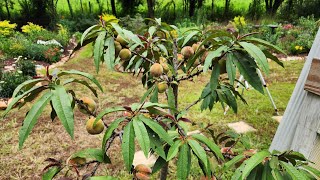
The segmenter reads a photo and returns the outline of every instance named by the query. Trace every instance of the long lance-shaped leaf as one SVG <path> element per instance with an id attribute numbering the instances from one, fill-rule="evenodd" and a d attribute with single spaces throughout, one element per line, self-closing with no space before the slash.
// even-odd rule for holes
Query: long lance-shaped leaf
<path id="1" fill-rule="evenodd" d="M 98 25 L 94 25 L 85 30 L 81 37 L 80 42 L 81 46 L 83 43 L 83 42 L 87 37 L 88 33 L 90 33 L 90 31 L 93 31 L 91 30 L 96 29 L 100 27 Z"/>
<path id="2" fill-rule="evenodd" d="M 105 132 L 102 143 L 102 149 L 104 153 L 106 150 L 106 145 L 108 140 L 112 135 L 112 134 L 117 127 L 118 127 L 121 122 L 125 120 L 125 118 L 124 117 L 120 118 L 119 118 L 112 122 L 109 126 Z"/>
<path id="3" fill-rule="evenodd" d="M 264 94 L 263 86 L 258 74 L 257 75 L 256 69 L 250 60 L 251 60 L 249 56 L 248 58 L 247 56 L 240 53 L 234 53 L 235 57 L 237 57 L 236 64 L 240 72 L 244 77 L 245 80 L 249 82 L 250 85 L 261 93 Z"/>
<path id="4" fill-rule="evenodd" d="M 84 77 L 90 80 L 96 85 L 97 85 L 99 89 L 103 92 L 103 88 L 102 87 L 96 78 L 92 75 L 88 73 L 83 72 L 76 70 L 70 70 L 68 71 L 61 71 L 58 75 L 58 77 L 60 77 L 64 75 L 70 74 L 83 76 Z"/>
<path id="5" fill-rule="evenodd" d="M 232 158 L 234 159 L 232 159 L 226 163 L 224 164 L 223 168 L 224 170 L 228 170 L 234 165 L 239 162 L 244 158 L 246 157 L 242 154 L 241 154 L 235 157 Z"/>
<path id="6" fill-rule="evenodd" d="M 246 38 L 244 40 L 249 42 L 253 42 L 254 43 L 259 44 L 272 49 L 280 53 L 287 55 L 282 49 L 264 40 L 256 38 L 250 37 Z"/>
<path id="7" fill-rule="evenodd" d="M 264 158 L 270 155 L 270 152 L 266 151 L 263 151 L 259 152 L 255 154 L 249 159 L 244 162 L 245 164 L 245 165 L 242 172 L 242 179 L 245 179 L 250 173 L 253 168 L 254 168 L 263 161 Z"/>
<path id="8" fill-rule="evenodd" d="M 186 45 L 192 37 L 199 33 L 199 31 L 192 31 L 192 32 L 188 34 L 184 41 L 182 45 L 182 47 Z"/>
<path id="9" fill-rule="evenodd" d="M 39 89 L 41 89 L 44 87 L 42 86 L 36 86 L 32 88 L 27 91 L 26 91 L 22 94 L 14 98 L 13 99 L 6 109 L 6 110 L 3 115 L 4 118 L 8 113 L 14 106 L 17 102 L 18 102 L 23 98 L 33 92 Z"/>
<path id="10" fill-rule="evenodd" d="M 292 165 L 282 161 L 280 161 L 281 166 L 287 171 L 293 180 L 307 180 L 307 177 L 302 173 L 297 170 L 296 167 L 292 166 Z"/>
<path id="11" fill-rule="evenodd" d="M 182 141 L 180 140 L 178 140 L 174 142 L 173 146 L 171 146 L 168 152 L 167 159 L 167 161 L 169 161 L 176 156 L 178 152 L 181 145 L 182 145 Z"/>
<path id="12" fill-rule="evenodd" d="M 192 137 L 205 144 L 218 158 L 223 159 L 224 159 L 224 158 L 219 147 L 212 141 L 210 140 L 206 137 L 200 134 L 193 134 Z"/>
<path id="13" fill-rule="evenodd" d="M 31 79 L 33 80 L 28 80 L 19 85 L 14 91 L 12 95 L 13 98 L 16 97 L 17 94 L 24 88 L 28 86 L 32 87 L 36 84 L 42 81 L 47 81 L 44 79 Z"/>
<path id="14" fill-rule="evenodd" d="M 128 171 L 130 172 L 133 161 L 135 149 L 134 137 L 135 137 L 133 125 L 132 121 L 131 121 L 125 126 L 123 134 L 122 145 L 121 144 L 123 159 L 125 163 L 125 165 Z"/>
<path id="15" fill-rule="evenodd" d="M 209 52 L 205 60 L 203 70 L 205 72 L 207 71 L 212 63 L 212 61 L 213 59 L 218 57 L 221 56 L 222 52 L 226 51 L 228 48 L 228 47 L 224 45 L 222 46 L 217 49 L 213 51 L 209 51 Z"/>
<path id="16" fill-rule="evenodd" d="M 189 145 L 185 142 L 184 144 L 180 146 L 180 149 L 178 157 L 177 166 L 177 175 L 178 179 L 183 180 L 187 179 L 189 173 L 190 163 L 189 165 L 190 159 L 190 150 Z"/>
<path id="17" fill-rule="evenodd" d="M 60 167 L 55 166 L 51 168 L 46 172 L 42 175 L 42 180 L 52 180 L 54 177 L 55 176 L 62 170 Z"/>
<path id="18" fill-rule="evenodd" d="M 54 90 L 52 90 L 53 94 L 52 98 L 52 105 L 58 117 L 68 133 L 71 137 L 72 139 L 74 136 L 74 117 L 73 110 L 71 106 L 71 102 L 67 93 L 64 87 L 60 85 L 56 85 L 55 87 L 54 85 Z"/>
<path id="19" fill-rule="evenodd" d="M 170 145 L 174 144 L 173 143 L 173 141 L 166 131 L 157 123 L 153 121 L 154 120 L 148 118 L 143 115 L 140 115 L 139 118 L 140 119 L 150 128 L 162 139 L 168 143 Z"/>
<path id="20" fill-rule="evenodd" d="M 108 108 L 99 113 L 96 118 L 94 122 L 93 126 L 95 126 L 97 122 L 101 119 L 102 119 L 102 117 L 110 113 L 116 112 L 119 111 L 125 111 L 125 108 L 121 107 L 111 107 L 113 108 Z"/>
<path id="21" fill-rule="evenodd" d="M 135 135 L 137 139 L 141 149 L 144 153 L 145 157 L 148 157 L 148 155 L 150 148 L 150 141 L 147 130 L 144 124 L 141 120 L 136 117 L 134 117 L 133 120 L 133 124 Z"/>
<path id="22" fill-rule="evenodd" d="M 70 83 L 77 83 L 81 84 L 85 86 L 89 89 L 90 89 L 93 94 L 97 97 L 98 97 L 98 95 L 96 89 L 89 85 L 90 84 L 86 81 L 75 79 L 71 78 L 73 79 L 69 79 L 68 82 L 64 82 L 64 85 L 66 85 Z"/>
<path id="23" fill-rule="evenodd" d="M 250 55 L 251 56 L 255 59 L 260 67 L 264 72 L 268 74 L 269 72 L 269 67 L 267 59 L 265 55 L 261 50 L 261 49 L 254 45 L 255 44 L 244 42 L 239 42 L 239 43 Z"/>
<path id="24" fill-rule="evenodd" d="M 105 152 L 100 149 L 88 148 L 89 149 L 85 149 L 75 153 L 70 157 L 73 158 L 79 157 L 84 158 L 93 159 L 95 160 L 102 163 L 109 163 L 111 162 L 109 158 L 110 157 L 104 156 Z"/>
<path id="25" fill-rule="evenodd" d="M 35 125 L 44 108 L 48 103 L 49 102 L 52 95 L 52 93 L 51 92 L 47 92 L 35 103 L 29 111 L 24 121 L 23 120 L 23 125 L 19 132 L 19 148 L 22 148 L 23 144 L 30 133 L 32 129 Z"/>
<path id="26" fill-rule="evenodd" d="M 221 66 L 217 63 L 215 64 L 214 64 L 211 75 L 210 80 L 210 87 L 211 91 L 217 90 L 215 89 L 218 87 L 219 83 L 220 67 Z"/>
<path id="27" fill-rule="evenodd" d="M 104 48 L 104 44 L 106 33 L 106 31 L 102 31 L 104 32 L 100 32 L 95 42 L 94 47 L 94 62 L 96 69 L 97 72 L 99 72 L 100 64 L 103 53 Z"/>
<path id="28" fill-rule="evenodd" d="M 208 166 L 207 156 L 205 151 L 201 145 L 196 141 L 192 139 L 188 139 L 188 143 L 192 150 L 199 159 L 200 160 L 201 160 L 205 168 L 206 170 Z"/>
<path id="29" fill-rule="evenodd" d="M 319 178 L 320 178 L 320 170 L 318 170 L 314 168 L 307 165 L 303 165 L 302 167 L 313 174 Z"/>
<path id="30" fill-rule="evenodd" d="M 234 83 L 236 75 L 236 68 L 234 62 L 234 58 L 235 60 L 234 54 L 230 53 L 228 53 L 227 56 L 226 64 L 226 68 L 230 84 L 233 85 L 234 85 Z"/>
<path id="31" fill-rule="evenodd" d="M 272 60 L 278 64 L 279 65 L 283 67 L 284 67 L 283 61 L 282 63 L 277 57 L 273 55 L 267 50 L 263 50 L 263 52 L 267 58 L 271 59 Z"/>
<path id="32" fill-rule="evenodd" d="M 109 70 L 113 70 L 115 65 L 115 52 L 114 39 L 111 37 L 106 40 L 106 42 L 108 47 L 104 55 L 104 60 L 106 63 L 107 67 Z"/>

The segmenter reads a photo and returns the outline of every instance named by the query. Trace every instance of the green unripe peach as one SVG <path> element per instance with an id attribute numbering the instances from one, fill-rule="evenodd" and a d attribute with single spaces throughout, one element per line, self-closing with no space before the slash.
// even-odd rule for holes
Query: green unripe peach
<path id="1" fill-rule="evenodd" d="M 157 84 L 158 92 L 161 93 L 165 92 L 168 87 L 167 83 L 165 82 L 161 82 Z"/>
<path id="2" fill-rule="evenodd" d="M 125 60 L 125 61 L 130 59 L 131 57 L 131 51 L 128 49 L 122 49 L 119 54 L 119 56 L 121 60 Z"/>
<path id="3" fill-rule="evenodd" d="M 116 41 L 120 43 L 122 46 L 126 46 L 128 43 L 124 38 L 119 35 L 118 35 L 116 39 Z"/>
<path id="4" fill-rule="evenodd" d="M 93 135 L 100 134 L 104 129 L 104 124 L 102 120 L 101 119 L 97 122 L 95 126 L 93 126 L 93 125 L 95 121 L 95 117 L 90 117 L 88 121 L 86 123 L 86 129 L 88 133 Z"/>
<path id="5" fill-rule="evenodd" d="M 163 73 L 163 69 L 162 65 L 158 63 L 154 63 L 150 68 L 150 74 L 155 77 L 158 77 L 162 75 Z"/>
<path id="6" fill-rule="evenodd" d="M 86 107 L 91 113 L 94 113 L 96 109 L 96 104 L 94 100 L 88 97 L 84 97 L 80 98 L 80 103 Z M 90 114 L 85 108 L 80 105 L 78 105 L 78 107 L 80 111 L 81 112 L 85 114 Z"/>

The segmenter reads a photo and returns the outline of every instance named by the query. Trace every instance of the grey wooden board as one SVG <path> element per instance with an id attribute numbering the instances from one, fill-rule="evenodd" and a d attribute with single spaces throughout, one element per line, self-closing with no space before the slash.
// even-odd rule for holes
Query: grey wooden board
<path id="1" fill-rule="evenodd" d="M 320 58 L 320 29 L 319 29 L 314 42 L 308 56 L 300 75 L 291 97 L 288 104 L 283 116 L 281 123 L 279 125 L 271 145 L 269 150 L 271 151 L 275 149 L 281 151 L 291 149 L 301 143 L 301 141 L 313 141 L 312 136 L 304 137 L 300 137 L 300 141 L 298 142 L 294 139 L 297 132 L 297 127 L 300 120 L 300 114 L 305 112 L 301 112 L 303 103 L 306 99 L 307 95 L 307 91 L 304 90 L 304 85 L 306 81 L 311 64 L 313 58 Z M 310 137 L 312 139 L 306 139 Z M 309 150 L 309 154 L 312 149 Z M 320 113 L 318 108 L 318 113 Z"/>
<path id="2" fill-rule="evenodd" d="M 315 168 L 320 169 L 320 135 L 318 134 L 312 151 L 310 155 L 310 161 L 314 162 L 316 164 L 310 164 Z M 320 179 L 319 177 L 318 179 Z"/>
<path id="3" fill-rule="evenodd" d="M 308 92 L 305 98 L 301 107 L 301 112 L 302 112 L 298 117 L 299 121 L 298 122 L 297 127 L 291 147 L 292 147 L 292 150 L 298 151 L 302 153 L 306 156 L 309 157 L 312 150 L 317 137 L 317 131 L 320 126 L 320 96 L 317 95 L 310 92 Z"/>

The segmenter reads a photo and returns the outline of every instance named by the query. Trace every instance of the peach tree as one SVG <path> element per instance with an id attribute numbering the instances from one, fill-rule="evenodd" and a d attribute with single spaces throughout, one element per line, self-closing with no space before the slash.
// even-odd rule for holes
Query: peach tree
<path id="1" fill-rule="evenodd" d="M 80 83 L 97 95 L 96 89 L 90 83 L 94 83 L 102 92 L 102 87 L 96 79 L 90 74 L 74 70 L 66 71 L 57 71 L 50 75 L 48 71 L 46 76 L 27 81 L 19 86 L 14 92 L 13 99 L 5 113 L 6 114 L 22 99 L 20 106 L 32 101 L 39 96 L 27 114 L 19 134 L 19 145 L 20 149 L 36 123 L 45 106 L 49 103 L 52 109 L 51 118 L 57 117 L 71 137 L 73 137 L 74 116 L 73 111 L 76 103 L 87 114 L 92 117 L 87 121 L 87 129 L 90 134 L 97 134 L 105 130 L 100 148 L 82 150 L 71 155 L 67 165 L 54 159 L 48 159 L 49 165 L 45 168 L 44 179 L 51 179 L 64 168 L 70 168 L 78 172 L 78 168 L 94 163 L 94 168 L 88 173 L 83 175 L 83 179 L 113 179 L 109 176 L 93 176 L 101 163 L 112 163 L 107 153 L 115 138 L 119 138 L 121 142 L 121 152 L 126 169 L 133 174 L 133 179 L 149 179 L 150 175 L 160 170 L 160 179 L 167 179 L 168 170 L 170 161 L 176 164 L 176 179 L 188 179 L 190 171 L 192 157 L 197 160 L 203 173 L 203 179 L 224 179 L 224 173 L 230 170 L 235 170 L 231 179 L 314 179 L 320 172 L 309 166 L 308 161 L 301 153 L 291 151 L 281 152 L 256 151 L 251 149 L 245 138 L 234 133 L 222 133 L 218 134 L 211 129 L 212 124 L 203 127 L 187 117 L 188 109 L 201 102 L 201 110 L 207 109 L 212 110 L 215 103 L 221 103 L 222 107 L 229 106 L 237 114 L 237 98 L 246 103 L 235 87 L 238 75 L 243 75 L 247 82 L 259 92 L 264 93 L 263 85 L 257 73 L 257 69 L 261 69 L 264 73 L 269 74 L 268 58 L 283 66 L 283 65 L 269 50 L 284 53 L 281 49 L 263 40 L 252 37 L 254 33 L 241 35 L 231 29 L 229 31 L 192 29 L 180 36 L 177 26 L 167 24 L 158 19 L 149 19 L 149 25 L 135 33 L 121 27 L 116 18 L 110 16 L 106 19 L 101 18 L 99 23 L 87 29 L 82 35 L 80 45 L 93 44 L 93 56 L 95 69 L 99 72 L 101 65 L 105 64 L 109 70 L 127 71 L 140 78 L 143 86 L 147 89 L 139 102 L 120 107 L 109 107 L 99 112 L 95 112 L 95 104 L 89 100 L 77 98 L 76 93 L 68 84 L 73 83 Z M 202 74 L 209 74 L 210 78 L 198 99 L 186 107 L 179 107 L 179 85 Z M 132 166 L 136 146 L 135 139 L 146 157 L 150 153 L 157 155 L 157 159 L 152 169 L 144 165 Z M 105 124 L 102 120 L 111 113 L 116 113 L 120 116 L 109 124 Z M 236 153 L 231 150 L 238 145 L 244 146 L 246 150 L 241 153 Z M 196 126 L 200 133 L 188 133 L 188 126 Z M 84 76 L 88 81 L 76 79 L 74 75 Z M 160 103 L 159 96 L 165 96 L 166 101 Z M 40 86 L 33 86 L 40 82 L 47 82 Z"/>

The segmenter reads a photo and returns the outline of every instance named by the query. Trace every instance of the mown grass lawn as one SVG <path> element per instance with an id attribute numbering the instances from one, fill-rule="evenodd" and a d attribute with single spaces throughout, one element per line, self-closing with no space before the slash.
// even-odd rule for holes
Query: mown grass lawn
<path id="1" fill-rule="evenodd" d="M 49 116 L 50 110 L 50 106 L 41 117 L 25 143 L 24 148 L 18 151 L 18 134 L 24 116 L 31 104 L 29 104 L 19 110 L 14 110 L 2 121 L 0 121 L 0 130 L 1 134 L 0 139 L 0 179 L 40 179 L 41 175 L 41 171 L 47 164 L 43 161 L 49 157 L 59 159 L 64 162 L 72 153 L 78 150 L 90 147 L 94 148 L 99 147 L 103 135 L 92 136 L 87 133 L 85 129 L 85 122 L 86 116 L 75 110 L 75 137 L 72 141 L 61 124 L 57 119 L 52 122 Z M 245 134 L 248 136 L 253 147 L 259 149 L 268 148 L 275 133 L 278 123 L 272 119 L 274 110 L 267 96 L 260 94 L 254 90 L 244 91 L 244 96 L 248 103 L 248 105 L 239 102 L 239 112 L 235 115 L 230 109 L 225 117 L 220 104 L 216 104 L 214 110 L 200 112 L 200 105 L 193 106 L 186 116 L 195 122 L 212 123 L 214 128 L 218 133 L 228 129 L 227 123 L 243 120 L 258 130 L 256 132 Z M 138 101 L 145 91 L 145 88 L 141 85 L 139 77 L 133 77 L 131 74 L 108 71 L 105 67 L 97 75 L 93 66 L 92 53 L 92 48 L 88 46 L 79 51 L 74 58 L 65 64 L 61 69 L 75 69 L 95 74 L 97 78 L 103 86 L 104 92 L 99 92 L 99 98 L 94 98 L 99 104 L 99 110 L 109 107 L 119 105 L 129 105 L 134 102 Z M 281 114 L 283 114 L 296 82 L 305 61 L 286 61 L 284 69 L 274 63 L 270 63 L 271 68 L 270 75 L 265 79 L 268 83 L 270 91 Z M 179 107 L 183 108 L 199 98 L 202 89 L 208 80 L 209 75 L 204 75 L 194 78 L 194 82 L 184 82 L 181 86 L 179 93 L 180 102 Z M 120 152 L 119 140 L 116 140 L 109 153 L 113 164 L 101 166 L 97 172 L 100 175 L 108 174 L 113 175 L 122 179 L 128 179 L 133 178 L 125 172 Z M 78 93 L 78 97 L 85 96 L 94 97 L 88 90 L 80 86 L 69 86 Z M 200 172 L 199 168 L 191 168 L 191 179 L 197 179 Z M 171 166 L 171 170 L 170 179 L 175 179 L 174 166 Z M 115 117 L 108 117 L 106 121 L 111 122 Z M 198 166 L 195 160 L 194 167 Z M 191 130 L 196 127 L 190 127 Z"/>

